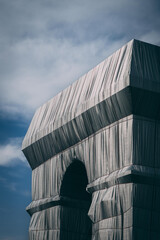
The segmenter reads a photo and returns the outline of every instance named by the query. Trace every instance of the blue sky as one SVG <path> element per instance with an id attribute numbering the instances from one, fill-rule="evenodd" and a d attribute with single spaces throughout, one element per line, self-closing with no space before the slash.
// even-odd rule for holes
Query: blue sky
<path id="1" fill-rule="evenodd" d="M 28 238 L 29 216 L 25 211 L 25 207 L 31 202 L 31 171 L 24 156 L 21 152 L 21 143 L 36 108 L 73 82 L 87 71 L 103 60 L 112 53 L 133 38 L 160 45 L 160 1 L 156 0 L 98 0 L 87 0 L 83 1 L 71 0 L 64 0 L 58 1 L 52 0 L 0 0 L 0 240 L 25 240 Z"/>

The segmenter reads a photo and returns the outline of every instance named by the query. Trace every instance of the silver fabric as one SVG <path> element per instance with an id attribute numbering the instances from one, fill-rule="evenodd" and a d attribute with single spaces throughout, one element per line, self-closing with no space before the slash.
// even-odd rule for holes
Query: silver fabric
<path id="1" fill-rule="evenodd" d="M 41 107 L 36 112 L 23 142 L 23 151 L 32 169 L 32 201 L 27 210 L 31 216 L 29 232 L 30 240 L 44 239 L 69 240 L 106 240 L 139 240 L 143 239 L 152 240 L 160 239 L 160 207 L 159 203 L 160 195 L 160 80 L 160 47 L 141 42 L 136 40 L 132 40 L 81 78 Z M 68 198 L 61 195 L 61 187 L 68 168 L 76 161 L 80 161 L 84 164 L 88 180 L 87 190 L 92 197 L 91 202 Z M 92 236 L 89 230 L 92 224 Z"/>

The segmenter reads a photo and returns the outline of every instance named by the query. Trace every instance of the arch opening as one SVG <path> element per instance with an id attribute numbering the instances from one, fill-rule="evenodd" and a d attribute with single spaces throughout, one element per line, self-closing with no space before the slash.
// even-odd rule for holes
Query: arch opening
<path id="1" fill-rule="evenodd" d="M 61 220 L 61 228 L 60 239 L 63 240 L 91 240 L 92 227 L 92 223 L 90 219 L 87 214 L 91 203 L 91 195 L 86 190 L 87 185 L 88 181 L 86 170 L 84 165 L 80 160 L 76 160 L 70 164 L 65 173 L 63 179 L 60 191 L 60 195 L 64 201 L 62 201 Z"/>
<path id="2" fill-rule="evenodd" d="M 77 160 L 72 163 L 71 163 L 69 167 L 68 167 L 63 179 L 60 194 L 61 196 L 68 197 L 72 199 L 77 199 L 87 201 L 91 201 L 91 194 L 90 194 L 86 191 L 87 183 L 88 185 L 88 180 L 86 170 L 84 164 L 78 160 Z"/>

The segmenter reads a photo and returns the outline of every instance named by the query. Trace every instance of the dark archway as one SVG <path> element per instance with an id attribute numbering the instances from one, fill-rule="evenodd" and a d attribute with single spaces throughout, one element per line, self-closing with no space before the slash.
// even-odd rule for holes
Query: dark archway
<path id="1" fill-rule="evenodd" d="M 60 240 L 91 240 L 91 234 L 92 224 L 87 214 L 91 203 L 91 196 L 86 190 L 88 182 L 86 170 L 84 165 L 80 160 L 75 160 L 67 169 L 63 179 L 61 188 L 60 192 L 61 200 L 61 225 Z"/>

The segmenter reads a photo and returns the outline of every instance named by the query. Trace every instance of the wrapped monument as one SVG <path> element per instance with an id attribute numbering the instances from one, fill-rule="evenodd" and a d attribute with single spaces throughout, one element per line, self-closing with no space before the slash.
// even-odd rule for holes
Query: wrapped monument
<path id="1" fill-rule="evenodd" d="M 32 201 L 26 209 L 31 216 L 29 231 L 30 240 L 134 240 L 155 240 L 160 239 L 160 145 L 160 47 L 136 40 L 132 40 L 63 91 L 39 108 L 35 114 L 23 142 L 23 151 L 32 169 Z"/>

